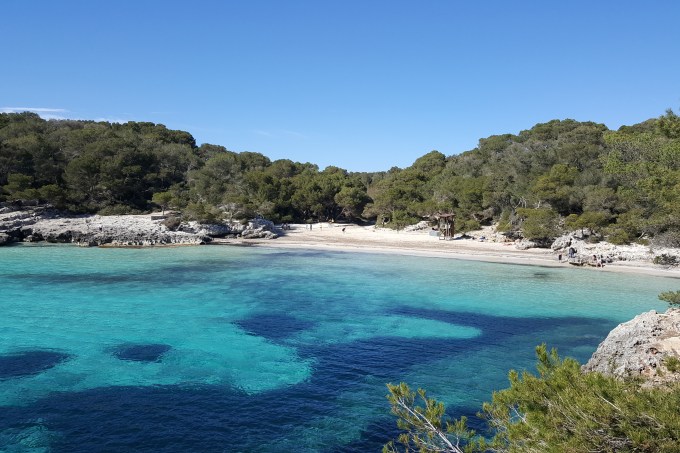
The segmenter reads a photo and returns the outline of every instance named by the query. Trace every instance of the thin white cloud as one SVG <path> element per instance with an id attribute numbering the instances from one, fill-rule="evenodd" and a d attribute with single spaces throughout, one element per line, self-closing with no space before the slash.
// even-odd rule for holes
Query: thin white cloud
<path id="1" fill-rule="evenodd" d="M 272 137 L 275 135 L 271 133 L 272 132 L 261 130 L 254 130 L 253 133 L 255 133 L 255 134 L 267 137 Z"/>
<path id="2" fill-rule="evenodd" d="M 282 131 L 282 132 L 287 135 L 297 138 L 304 139 L 308 139 L 309 137 L 301 133 L 293 131 L 285 130 Z"/>
<path id="3" fill-rule="evenodd" d="M 42 118 L 47 120 L 52 119 L 59 119 L 57 120 L 67 119 L 63 114 L 68 112 L 68 110 L 64 109 L 47 108 L 39 107 L 0 107 L 0 113 L 9 113 L 32 112 L 38 114 Z"/>
<path id="4" fill-rule="evenodd" d="M 76 115 L 63 115 L 70 112 L 68 109 L 53 108 L 33 107 L 0 107 L 0 113 L 11 113 L 32 112 L 37 114 L 42 118 L 46 120 L 54 119 L 57 120 L 64 120 L 68 119 L 75 120 L 89 120 L 97 122 L 101 122 L 118 123 L 123 124 L 132 120 L 116 117 L 109 118 L 107 117 L 102 117 L 91 119 L 81 118 Z"/>
<path id="5" fill-rule="evenodd" d="M 23 112 L 27 111 L 37 113 L 64 113 L 69 111 L 65 109 L 44 108 L 40 107 L 38 108 L 28 107 L 0 107 L 0 112 L 5 113 L 16 113 Z"/>

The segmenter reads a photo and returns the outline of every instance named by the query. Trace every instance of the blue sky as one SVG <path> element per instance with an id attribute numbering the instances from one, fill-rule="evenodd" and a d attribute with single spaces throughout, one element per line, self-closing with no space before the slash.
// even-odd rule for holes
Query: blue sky
<path id="1" fill-rule="evenodd" d="M 373 171 L 406 166 L 434 148 L 449 156 L 474 148 L 481 137 L 516 132 L 555 118 L 600 121 L 613 129 L 661 115 L 667 108 L 680 108 L 680 32 L 680 1 L 581 1 L 566 2 L 315 0 L 183 1 L 54 1 L 8 0 L 2 3 L 2 68 L 0 72 L 0 111 L 35 108 L 43 117 L 120 121 L 150 121 L 192 133 L 198 143 L 220 144 L 234 151 L 257 151 L 270 157 L 342 167 L 354 171 Z"/>

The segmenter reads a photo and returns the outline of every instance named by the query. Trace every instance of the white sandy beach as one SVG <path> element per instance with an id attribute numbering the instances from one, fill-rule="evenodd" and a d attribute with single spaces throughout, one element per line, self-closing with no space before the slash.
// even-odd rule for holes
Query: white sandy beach
<path id="1" fill-rule="evenodd" d="M 512 242 L 503 243 L 470 239 L 441 240 L 435 236 L 431 236 L 429 230 L 413 231 L 397 231 L 389 229 L 346 224 L 318 223 L 313 225 L 311 230 L 305 224 L 295 224 L 280 237 L 274 240 L 217 240 L 216 243 L 235 244 L 250 244 L 269 247 L 351 252 L 380 253 L 444 258 L 555 267 L 575 267 L 564 261 L 558 261 L 558 254 L 549 249 L 538 249 L 518 250 Z M 622 272 L 680 278 L 680 269 L 674 268 L 669 269 L 642 261 L 616 261 L 601 268 L 589 267 L 594 272 Z M 490 238 L 489 230 L 469 233 L 476 238 L 485 235 Z"/>

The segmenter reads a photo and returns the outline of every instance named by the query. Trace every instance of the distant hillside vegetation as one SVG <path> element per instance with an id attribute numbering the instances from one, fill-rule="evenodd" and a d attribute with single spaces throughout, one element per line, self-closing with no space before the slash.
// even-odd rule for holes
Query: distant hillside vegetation
<path id="1" fill-rule="evenodd" d="M 248 218 L 259 214 L 278 222 L 338 219 L 376 221 L 397 228 L 445 211 L 457 214 L 457 230 L 469 230 L 497 220 L 500 229 L 536 240 L 553 238 L 565 229 L 587 228 L 614 243 L 651 240 L 663 245 L 680 246 L 680 118 L 669 109 L 662 117 L 612 131 L 600 123 L 554 120 L 518 133 L 492 136 L 481 140 L 477 148 L 449 158 L 435 150 L 421 157 L 409 168 L 373 173 L 353 173 L 333 166 L 320 171 L 317 165 L 283 160 L 272 161 L 260 153 L 234 153 L 221 146 L 206 144 L 198 146 L 189 132 L 170 130 L 161 124 L 129 122 L 124 124 L 88 121 L 44 120 L 32 113 L 0 114 L 0 201 L 39 200 L 70 211 L 115 214 L 144 212 L 156 207 L 180 209 L 188 217 L 205 221 Z"/>

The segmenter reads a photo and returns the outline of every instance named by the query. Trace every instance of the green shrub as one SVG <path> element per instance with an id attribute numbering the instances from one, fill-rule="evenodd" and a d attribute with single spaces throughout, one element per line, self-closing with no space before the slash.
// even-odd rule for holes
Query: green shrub
<path id="1" fill-rule="evenodd" d="M 655 264 L 664 266 L 669 267 L 674 267 L 679 265 L 680 261 L 677 256 L 668 254 L 662 254 L 653 258 L 653 263 Z"/>
<path id="2" fill-rule="evenodd" d="M 511 221 L 510 216 L 511 218 L 511 213 L 508 209 L 502 212 L 502 213 L 498 221 L 496 228 L 497 232 L 504 232 L 511 231 L 513 227 Z"/>
<path id="3" fill-rule="evenodd" d="M 608 242 L 616 245 L 620 245 L 629 244 L 632 239 L 630 235 L 625 229 L 617 227 L 612 228 L 608 229 L 606 237 Z"/>
<path id="4" fill-rule="evenodd" d="M 519 208 L 517 211 L 518 216 L 523 218 L 521 229 L 524 237 L 530 240 L 539 240 L 552 239 L 560 235 L 560 231 L 558 223 L 559 219 L 558 214 L 554 211 L 550 209 L 537 209 Z"/>
<path id="5" fill-rule="evenodd" d="M 181 223 L 181 219 L 179 217 L 175 216 L 169 216 L 165 219 L 161 223 L 165 226 L 171 231 L 176 231 L 178 227 L 179 227 Z"/>
<path id="6" fill-rule="evenodd" d="M 413 392 L 403 383 L 397 386 L 387 385 L 390 392 L 388 397 L 402 433 L 397 440 L 386 445 L 383 452 L 405 451 L 470 453 L 491 451 L 506 452 L 620 452 L 678 453 L 680 443 L 680 418 L 677 411 L 680 406 L 680 383 L 666 389 L 644 388 L 640 380 L 621 380 L 598 373 L 582 373 L 578 362 L 570 358 L 560 359 L 555 349 L 549 352 L 544 344 L 535 349 L 538 358 L 537 373 L 511 371 L 509 375 L 510 387 L 494 393 L 490 403 L 485 403 L 481 415 L 491 429 L 493 438 L 483 439 L 466 427 L 466 419 L 449 419 L 443 404 L 426 397 L 424 390 Z M 679 362 L 670 364 L 674 368 L 680 367 Z"/>
<path id="7" fill-rule="evenodd" d="M 663 292 L 658 295 L 658 298 L 663 301 L 668 302 L 671 306 L 680 305 L 680 291 L 666 291 L 668 292 Z"/>
<path id="8" fill-rule="evenodd" d="M 126 205 L 118 204 L 116 205 L 106 206 L 98 211 L 98 214 L 103 216 L 118 215 L 123 215 L 140 214 L 141 212 L 130 207 Z"/>
<path id="9" fill-rule="evenodd" d="M 680 359 L 674 356 L 668 356 L 664 361 L 664 365 L 666 366 L 667 370 L 673 373 L 680 371 Z"/>

